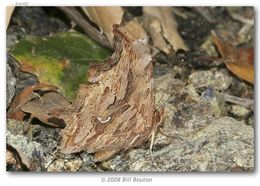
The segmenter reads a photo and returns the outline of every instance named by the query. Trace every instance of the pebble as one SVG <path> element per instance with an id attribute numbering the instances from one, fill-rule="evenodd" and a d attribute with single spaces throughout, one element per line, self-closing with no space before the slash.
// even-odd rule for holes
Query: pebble
<path id="1" fill-rule="evenodd" d="M 7 62 L 6 68 L 6 72 L 7 80 L 6 85 L 7 83 L 6 92 L 7 90 L 6 95 L 6 106 L 8 107 L 10 104 L 15 94 L 16 79 L 13 74 L 11 69 L 8 63 Z"/>
<path id="2" fill-rule="evenodd" d="M 212 87 L 216 90 L 223 91 L 227 89 L 230 85 L 232 81 L 232 79 L 225 71 L 223 72 L 218 70 L 216 71 L 198 71 L 194 72 L 189 76 L 190 82 L 196 89 L 204 87 Z"/>
<path id="3" fill-rule="evenodd" d="M 246 108 L 239 105 L 233 105 L 231 106 L 231 110 L 230 112 L 236 116 L 244 118 L 250 113 L 250 110 L 246 109 Z"/>

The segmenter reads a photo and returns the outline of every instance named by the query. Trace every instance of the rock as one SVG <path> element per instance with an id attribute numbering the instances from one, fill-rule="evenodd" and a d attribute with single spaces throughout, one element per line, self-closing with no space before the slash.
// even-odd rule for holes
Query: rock
<path id="1" fill-rule="evenodd" d="M 255 119 L 254 120 L 254 115 L 253 115 L 249 117 L 247 121 L 247 124 L 253 127 L 254 127 Z"/>
<path id="2" fill-rule="evenodd" d="M 51 163 L 47 170 L 49 172 L 75 172 L 79 170 L 79 169 L 82 165 L 82 160 L 78 157 L 76 157 L 71 159 L 67 159 L 59 158 L 57 159 Z"/>
<path id="3" fill-rule="evenodd" d="M 225 93 L 231 95 L 238 97 L 242 97 L 250 99 L 254 99 L 254 86 L 253 86 L 250 84 L 243 81 L 237 77 L 234 77 L 230 86 L 228 89 Z"/>
<path id="4" fill-rule="evenodd" d="M 183 135 L 187 135 L 192 132 L 199 130 L 209 123 L 210 123 L 213 118 L 213 111 L 211 106 L 209 103 L 202 101 L 200 97 L 196 92 L 195 88 L 191 85 L 192 86 L 186 86 L 182 81 L 173 78 L 173 75 L 169 74 L 156 79 L 155 80 L 155 93 L 157 107 L 160 108 L 163 104 L 164 110 L 164 120 L 161 129 L 165 135 L 174 136 L 177 134 L 181 136 Z M 158 132 L 157 138 L 155 138 L 155 144 L 157 144 L 157 141 L 160 141 L 160 146 L 169 144 L 171 140 Z"/>
<path id="5" fill-rule="evenodd" d="M 65 161 L 65 171 L 67 171 L 67 170 L 71 172 L 75 172 L 79 170 L 78 169 L 81 167 L 82 163 L 82 160 L 79 158 L 76 159 Z"/>
<path id="6" fill-rule="evenodd" d="M 178 25 L 178 29 L 181 36 L 184 40 L 187 45 L 189 46 L 190 50 L 196 50 L 197 46 L 201 45 L 202 42 L 210 35 L 210 31 L 212 28 L 207 20 L 196 12 L 194 12 L 185 10 L 181 12 L 189 16 L 185 17 L 179 16 L 177 16 L 175 18 Z"/>
<path id="7" fill-rule="evenodd" d="M 208 87 L 210 86 L 214 88 L 216 90 L 224 91 L 225 90 L 229 87 L 232 81 L 232 79 L 225 70 L 224 72 L 217 70 L 215 71 L 197 71 L 191 74 L 189 78 L 190 80 L 190 82 L 196 89 L 204 87 Z"/>
<path id="8" fill-rule="evenodd" d="M 7 85 L 6 90 L 6 106 L 7 108 L 10 104 L 15 94 L 15 89 L 16 81 L 15 77 L 14 77 L 11 69 L 8 63 L 7 62 L 6 69 L 7 82 L 6 87 Z"/>
<path id="9" fill-rule="evenodd" d="M 210 104 L 214 113 L 214 116 L 217 118 L 223 115 L 225 109 L 224 108 L 225 104 L 225 100 L 224 100 L 223 96 L 219 96 L 219 93 L 215 91 L 214 90 L 212 87 L 208 87 L 205 91 L 202 92 L 201 97 L 202 100 Z"/>
<path id="10" fill-rule="evenodd" d="M 246 108 L 239 105 L 233 105 L 231 106 L 231 110 L 230 112 L 236 116 L 244 118 L 250 113 L 250 110 L 246 109 Z"/>
<path id="11" fill-rule="evenodd" d="M 41 36 L 47 36 L 54 33 L 59 32 L 64 32 L 68 30 L 68 26 L 61 20 L 60 19 L 52 18 L 46 13 L 46 8 L 38 7 L 17 7 L 12 17 L 13 24 L 9 26 L 19 26 L 24 28 L 26 33 L 26 34 L 30 35 Z"/>
<path id="12" fill-rule="evenodd" d="M 39 81 L 36 75 L 28 73 L 22 72 L 20 69 L 20 65 L 18 61 L 12 56 L 9 53 L 7 56 L 8 65 L 9 64 L 16 79 L 15 92 L 17 94 L 21 92 L 25 87 L 39 83 Z M 7 76 L 8 82 L 9 80 Z"/>
<path id="13" fill-rule="evenodd" d="M 211 37 L 209 37 L 204 41 L 206 42 L 203 42 L 200 48 L 204 51 L 205 51 L 208 56 L 217 56 L 218 54 L 218 50 L 217 52 L 216 48 L 213 43 L 211 39 Z"/>
<path id="14" fill-rule="evenodd" d="M 7 51 L 11 51 L 12 48 L 18 43 L 18 39 L 17 39 L 16 35 L 12 34 L 7 34 L 6 39 Z"/>
<path id="15" fill-rule="evenodd" d="M 84 163 L 83 163 L 81 167 L 80 167 L 78 171 L 81 172 L 102 172 L 105 170 L 102 169 L 94 163 L 88 165 Z"/>
<path id="16" fill-rule="evenodd" d="M 33 171 L 42 171 L 42 162 L 46 162 L 46 160 L 49 161 L 45 158 L 44 157 L 44 152 L 39 143 L 35 142 L 30 142 L 27 137 L 20 134 L 16 135 L 13 135 L 11 132 L 7 131 L 7 136 L 6 140 L 8 145 L 15 149 L 18 153 L 20 157 L 23 164 L 26 165 L 27 168 Z"/>
<path id="17" fill-rule="evenodd" d="M 30 138 L 34 141 L 40 144 L 44 150 L 45 153 L 51 154 L 55 152 L 56 152 L 57 149 L 56 149 L 60 140 L 59 129 L 57 128 L 49 128 L 44 126 L 38 125 L 32 125 L 31 124 L 30 129 L 28 136 L 32 136 Z"/>
<path id="18" fill-rule="evenodd" d="M 94 161 L 93 160 L 93 156 L 92 155 L 87 153 L 88 152 L 82 152 L 80 155 L 81 158 L 86 165 L 89 165 L 93 163 Z"/>
<path id="19" fill-rule="evenodd" d="M 156 66 L 153 71 L 155 77 L 159 77 L 169 73 L 170 72 L 172 71 L 170 70 L 169 66 L 160 64 L 158 63 L 155 64 Z"/>
<path id="20" fill-rule="evenodd" d="M 118 172 L 123 171 L 127 171 L 128 169 L 128 164 L 124 157 L 122 156 L 124 155 L 118 155 L 113 158 L 107 161 L 102 162 L 102 167 L 110 171 L 114 171 Z"/>
<path id="21" fill-rule="evenodd" d="M 86 153 L 88 152 L 82 152 L 80 155 L 80 156 L 83 161 L 82 165 L 79 170 L 81 172 L 92 172 L 103 171 L 102 169 L 97 166 L 93 160 L 93 155 L 91 154 Z"/>
<path id="22" fill-rule="evenodd" d="M 10 25 L 7 30 L 6 35 L 6 44 L 7 52 L 10 52 L 19 41 L 23 36 L 24 38 L 25 33 L 25 29 L 19 26 L 16 26 Z"/>
<path id="23" fill-rule="evenodd" d="M 191 134 L 184 139 L 172 139 L 171 144 L 153 152 L 153 157 L 149 156 L 149 150 L 137 149 L 128 153 L 129 169 L 131 171 L 176 171 L 180 172 L 189 171 L 200 171 L 221 172 L 226 171 L 228 172 L 234 170 L 234 168 L 239 167 L 245 171 L 254 171 L 254 132 L 252 127 L 229 117 L 223 117 L 212 122 L 204 128 Z"/>
<path id="24" fill-rule="evenodd" d="M 57 144 L 59 140 L 57 132 L 53 132 L 57 129 L 46 128 L 42 126 L 36 126 L 32 125 L 27 135 L 23 134 L 23 128 L 25 124 L 24 122 L 21 122 L 14 120 L 7 119 L 7 124 L 6 141 L 8 146 L 9 146 L 17 151 L 22 163 L 31 171 L 46 171 L 47 167 L 51 164 L 55 157 L 54 155 L 56 151 Z"/>

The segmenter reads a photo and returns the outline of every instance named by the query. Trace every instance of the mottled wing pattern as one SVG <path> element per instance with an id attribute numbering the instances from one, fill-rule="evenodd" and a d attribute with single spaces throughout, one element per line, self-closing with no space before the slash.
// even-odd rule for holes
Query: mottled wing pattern
<path id="1" fill-rule="evenodd" d="M 132 21 L 122 26 L 114 26 L 115 44 L 116 48 L 114 54 L 101 65 L 95 65 L 90 68 L 89 77 L 89 84 L 80 87 L 76 101 L 73 106 L 73 110 L 65 112 L 63 118 L 67 125 L 62 134 L 62 142 L 60 148 L 63 153 L 70 153 L 79 152 L 84 150 L 90 153 L 96 153 L 96 161 L 100 161 L 108 158 L 119 151 L 128 149 L 142 144 L 149 138 L 156 127 L 160 119 L 158 119 L 159 115 L 155 108 L 155 102 L 153 92 L 153 77 L 152 79 L 153 67 L 150 52 L 148 45 L 148 38 L 144 30 L 138 23 Z"/>

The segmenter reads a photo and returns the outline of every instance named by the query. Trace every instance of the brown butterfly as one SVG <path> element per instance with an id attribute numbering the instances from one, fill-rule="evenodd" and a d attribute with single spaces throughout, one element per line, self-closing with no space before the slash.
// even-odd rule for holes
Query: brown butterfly
<path id="1" fill-rule="evenodd" d="M 65 122 L 66 126 L 62 133 L 62 141 L 60 147 L 61 152 L 66 153 L 74 153 L 82 151 L 86 151 L 89 153 L 95 153 L 95 161 L 101 161 L 109 158 L 117 152 L 141 145 L 148 140 L 161 122 L 162 118 L 160 112 L 156 110 L 153 89 L 153 65 L 151 59 L 150 50 L 148 46 L 148 38 L 141 25 L 136 22 L 132 21 L 122 25 L 118 25 L 114 26 L 115 53 L 108 59 L 104 63 L 91 66 L 89 73 L 88 84 L 81 85 L 75 102 L 72 106 L 63 112 L 60 116 Z"/>

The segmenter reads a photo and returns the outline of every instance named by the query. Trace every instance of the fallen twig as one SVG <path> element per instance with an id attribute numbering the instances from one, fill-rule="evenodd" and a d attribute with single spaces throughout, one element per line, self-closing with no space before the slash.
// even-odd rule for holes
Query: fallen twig
<path id="1" fill-rule="evenodd" d="M 109 41 L 105 35 L 101 35 L 99 30 L 98 30 L 91 25 L 84 17 L 84 16 L 79 13 L 76 8 L 72 7 L 57 7 L 60 9 L 64 12 L 65 12 L 67 16 L 78 24 L 84 31 L 88 36 L 103 46 L 108 48 L 113 49 Z"/>
<path id="2" fill-rule="evenodd" d="M 232 10 L 227 9 L 228 11 L 228 12 L 232 18 L 233 19 L 242 23 L 252 25 L 253 27 L 254 23 L 254 19 L 249 19 L 242 16 L 238 14 L 231 11 Z"/>
<path id="3" fill-rule="evenodd" d="M 217 21 L 215 17 L 214 17 L 210 11 L 210 7 L 193 7 L 209 22 L 210 23 L 216 23 Z"/>
<path id="4" fill-rule="evenodd" d="M 254 110 L 254 100 L 252 99 L 242 98 L 226 94 L 222 93 L 219 95 L 223 96 L 224 100 L 227 102 L 233 103 L 244 107 L 248 108 L 252 110 Z"/>

